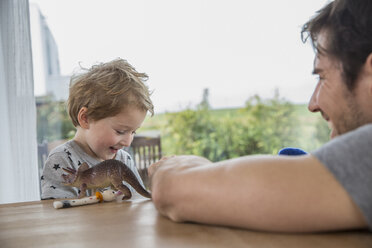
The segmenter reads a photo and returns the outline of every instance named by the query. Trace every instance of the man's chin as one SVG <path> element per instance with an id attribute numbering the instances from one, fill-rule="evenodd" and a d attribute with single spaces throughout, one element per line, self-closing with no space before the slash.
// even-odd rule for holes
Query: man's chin
<path id="1" fill-rule="evenodd" d="M 338 136 L 338 134 L 335 130 L 334 127 L 332 130 L 331 128 L 330 138 L 332 139 L 337 136 Z"/>

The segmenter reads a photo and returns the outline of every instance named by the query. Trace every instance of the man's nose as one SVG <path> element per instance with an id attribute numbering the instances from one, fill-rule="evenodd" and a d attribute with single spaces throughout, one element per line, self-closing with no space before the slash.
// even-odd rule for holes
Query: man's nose
<path id="1" fill-rule="evenodd" d="M 318 112 L 320 109 L 318 105 L 318 101 L 319 87 L 320 84 L 318 83 L 312 95 L 308 104 L 308 108 L 310 112 Z"/>

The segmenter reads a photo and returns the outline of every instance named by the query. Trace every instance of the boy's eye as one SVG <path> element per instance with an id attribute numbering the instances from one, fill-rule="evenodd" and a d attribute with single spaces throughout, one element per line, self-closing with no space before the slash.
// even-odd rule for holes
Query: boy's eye
<path id="1" fill-rule="evenodd" d="M 116 130 L 117 134 L 122 135 L 126 134 L 128 131 L 124 130 L 126 131 Z M 132 131 L 131 134 L 136 134 L 136 132 L 134 131 Z"/>
<path id="2" fill-rule="evenodd" d="M 116 133 L 122 135 L 126 133 L 126 131 L 124 131 L 116 130 Z"/>

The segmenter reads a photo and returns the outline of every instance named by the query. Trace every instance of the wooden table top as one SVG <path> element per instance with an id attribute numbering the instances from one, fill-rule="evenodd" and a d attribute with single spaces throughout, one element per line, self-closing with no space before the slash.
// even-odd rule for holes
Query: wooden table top
<path id="1" fill-rule="evenodd" d="M 269 233 L 189 223 L 175 223 L 158 214 L 151 200 L 144 199 L 138 196 L 126 202 L 111 202 L 61 209 L 54 209 L 52 200 L 22 203 L 6 204 L 0 205 L 0 247 L 124 247 L 160 247 L 164 248 L 171 247 L 275 247 L 283 247 L 288 248 L 293 247 L 310 248 L 335 247 L 339 248 L 348 247 L 372 247 L 372 234 L 364 231 L 342 232 L 315 234 L 289 234 Z"/>

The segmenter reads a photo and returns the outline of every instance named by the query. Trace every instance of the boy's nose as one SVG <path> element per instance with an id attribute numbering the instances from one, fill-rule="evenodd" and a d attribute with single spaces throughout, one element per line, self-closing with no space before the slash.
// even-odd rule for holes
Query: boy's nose
<path id="1" fill-rule="evenodd" d="M 122 139 L 121 139 L 119 143 L 120 145 L 125 147 L 129 147 L 133 139 L 133 135 L 131 134 L 126 134 L 128 135 L 124 135 Z"/>

